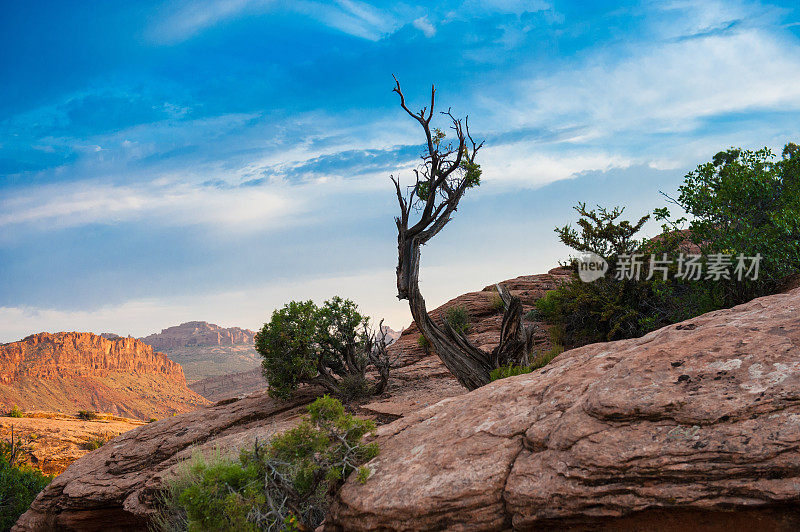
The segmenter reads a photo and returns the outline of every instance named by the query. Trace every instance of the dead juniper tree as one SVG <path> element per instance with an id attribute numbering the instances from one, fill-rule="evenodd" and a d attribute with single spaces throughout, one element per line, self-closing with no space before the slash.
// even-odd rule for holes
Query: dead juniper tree
<path id="1" fill-rule="evenodd" d="M 490 353 L 473 346 L 462 331 L 453 328 L 446 320 L 438 324 L 428 315 L 425 302 L 419 288 L 420 248 L 438 233 L 450 220 L 466 190 L 480 184 L 481 170 L 475 158 L 484 144 L 475 142 L 470 134 L 467 116 L 463 121 L 452 114 L 450 109 L 439 113 L 448 120 L 455 141 L 445 142 L 446 133 L 430 124 L 434 116 L 435 86 L 431 87 L 430 105 L 415 113 L 409 109 L 397 78 L 393 92 L 399 94 L 401 108 L 419 123 L 423 130 L 426 142 L 419 166 L 414 170 L 415 182 L 404 192 L 399 179 L 392 175 L 401 214 L 395 218 L 398 231 L 398 255 L 397 278 L 398 299 L 408 299 L 412 315 L 421 332 L 448 369 L 462 385 L 471 390 L 487 384 L 492 370 L 502 366 L 528 364 L 532 343 L 532 329 L 522 324 L 522 307 L 520 301 L 501 286 L 496 286 L 505 306 L 499 346 Z"/>

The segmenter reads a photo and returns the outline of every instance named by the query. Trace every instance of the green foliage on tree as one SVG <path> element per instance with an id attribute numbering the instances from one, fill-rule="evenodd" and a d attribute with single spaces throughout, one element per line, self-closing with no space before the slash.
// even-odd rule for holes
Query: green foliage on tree
<path id="1" fill-rule="evenodd" d="M 780 160 L 767 148 L 754 151 L 733 148 L 716 154 L 710 162 L 701 165 L 687 175 L 677 198 L 672 201 L 690 216 L 688 223 L 688 238 L 706 254 L 720 253 L 733 255 L 762 256 L 758 282 L 733 282 L 723 283 L 725 290 L 721 295 L 723 305 L 730 306 L 774 291 L 787 276 L 800 271 L 800 147 L 792 143 L 785 145 Z M 656 218 L 665 222 L 665 230 L 671 230 L 687 222 L 686 217 L 671 221 L 668 208 L 656 209 Z"/>
<path id="2" fill-rule="evenodd" d="M 454 330 L 462 334 L 466 334 L 471 326 L 471 319 L 468 311 L 466 307 L 462 305 L 458 305 L 448 308 L 445 312 L 445 321 Z"/>
<path id="3" fill-rule="evenodd" d="M 641 248 L 644 241 L 635 237 L 649 219 L 651 215 L 645 215 L 635 222 L 620 220 L 625 208 L 616 207 L 609 209 L 601 207 L 594 209 L 587 209 L 586 203 L 580 203 L 573 208 L 578 212 L 579 218 L 576 223 L 579 230 L 572 227 L 568 224 L 555 230 L 562 242 L 571 248 L 579 252 L 590 252 L 598 255 L 613 263 L 617 255 L 632 252 Z"/>
<path id="4" fill-rule="evenodd" d="M 21 409 L 16 405 L 14 405 L 7 415 L 10 417 L 16 418 L 20 418 L 24 417 L 24 413 L 22 409 Z"/>
<path id="5" fill-rule="evenodd" d="M 292 301 L 273 313 L 271 320 L 255 335 L 255 348 L 263 357 L 262 365 L 263 373 L 270 386 L 270 395 L 281 398 L 288 398 L 301 383 L 320 384 L 330 392 L 346 399 L 361 395 L 377 394 L 382 392 L 388 378 L 389 364 L 385 351 L 386 346 L 383 331 L 373 332 L 369 327 L 369 319 L 358 312 L 357 306 L 353 301 L 336 296 L 319 307 L 311 301 L 300 302 Z M 375 382 L 368 381 L 365 376 L 368 365 L 375 367 L 381 378 Z"/>
<path id="6" fill-rule="evenodd" d="M 800 147 L 789 143 L 777 162 L 768 149 L 753 151 L 733 149 L 718 153 L 710 162 L 701 165 L 687 175 L 677 198 L 669 200 L 683 209 L 688 217 L 673 220 L 667 207 L 654 210 L 655 219 L 662 222 L 662 235 L 650 240 L 636 237 L 649 217 L 645 215 L 635 223 L 620 219 L 621 208 L 589 210 L 581 203 L 576 208 L 580 216 L 577 230 L 567 226 L 555 229 L 562 242 L 579 252 L 595 252 L 609 261 L 609 274 L 589 284 L 575 277 L 537 302 L 537 314 L 561 332 L 564 341 L 568 346 L 640 336 L 652 330 L 714 310 L 729 307 L 775 291 L 786 277 L 800 271 Z M 670 267 L 666 281 L 660 273 L 647 280 L 650 254 L 674 258 L 690 244 L 703 255 L 725 254 L 733 261 L 731 278 L 688 280 L 677 278 L 675 261 Z M 614 278 L 618 255 L 633 252 L 643 253 L 640 280 Z M 733 276 L 733 267 L 739 254 L 747 257 L 762 256 L 758 281 Z"/>
<path id="7" fill-rule="evenodd" d="M 11 441 L 0 442 L 0 530 L 9 530 L 23 512 L 27 510 L 37 494 L 49 484 L 53 477 L 44 474 L 28 465 L 19 463 L 20 457 L 19 451 L 22 445 L 21 437 L 15 440 L 12 432 Z"/>
<path id="8" fill-rule="evenodd" d="M 309 415 L 296 427 L 276 436 L 267 445 L 258 442 L 235 457 L 216 454 L 209 456 L 196 455 L 179 467 L 175 476 L 167 480 L 160 512 L 155 521 L 156 528 L 163 531 L 202 531 L 312 530 L 322 522 L 327 512 L 327 494 L 355 471 L 359 482 L 368 482 L 369 469 L 362 466 L 380 452 L 376 443 L 363 443 L 363 438 L 374 431 L 376 425 L 371 421 L 357 418 L 346 412 L 339 400 L 326 396 L 318 399 L 309 406 Z"/>

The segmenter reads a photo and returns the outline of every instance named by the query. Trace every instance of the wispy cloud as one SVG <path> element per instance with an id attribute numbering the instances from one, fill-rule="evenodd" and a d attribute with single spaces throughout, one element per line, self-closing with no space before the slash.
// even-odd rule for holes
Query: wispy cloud
<path id="1" fill-rule="evenodd" d="M 316 22 L 355 37 L 371 40 L 376 40 L 395 30 L 402 22 L 396 15 L 394 11 L 378 9 L 367 3 L 356 0 L 337 0 L 333 2 L 298 0 L 286 3 L 273 0 L 208 0 L 200 2 L 191 2 L 182 4 L 154 23 L 147 31 L 147 35 L 152 41 L 164 44 L 174 44 L 192 38 L 207 29 L 245 15 L 266 16 L 283 12 L 292 12 L 303 15 Z"/>
<path id="2" fill-rule="evenodd" d="M 234 227 L 240 232 L 247 227 L 263 230 L 276 227 L 286 227 L 308 208 L 302 193 L 289 195 L 278 187 L 222 190 L 212 186 L 192 186 L 184 184 L 159 185 L 151 183 L 141 186 L 119 186 L 99 182 L 82 184 L 78 189 L 71 185 L 54 185 L 38 187 L 35 193 L 28 189 L 7 194 L 0 202 L 0 227 L 6 232 L 20 225 L 29 225 L 49 230 L 73 227 L 90 224 L 109 224 L 141 220 L 146 220 L 165 226 L 199 226 L 227 230 Z"/>

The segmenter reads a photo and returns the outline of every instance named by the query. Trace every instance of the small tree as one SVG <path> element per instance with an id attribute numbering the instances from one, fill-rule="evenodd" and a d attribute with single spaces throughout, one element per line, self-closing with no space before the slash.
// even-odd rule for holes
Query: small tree
<path id="1" fill-rule="evenodd" d="M 329 392 L 348 399 L 358 396 L 382 393 L 387 383 L 390 365 L 386 351 L 385 331 L 380 327 L 375 331 L 370 330 L 368 318 L 360 314 L 354 302 L 337 296 L 318 307 L 311 301 L 299 302 L 294 300 L 272 314 L 272 318 L 255 337 L 255 348 L 263 356 L 262 369 L 273 396 L 287 398 L 303 383 L 322 385 Z M 379 375 L 377 381 L 369 381 L 366 377 L 367 370 L 371 366 Z"/>
<path id="2" fill-rule="evenodd" d="M 774 291 L 784 278 L 800 270 L 800 147 L 790 142 L 783 149 L 781 159 L 777 160 L 768 147 L 755 151 L 733 148 L 717 153 L 710 162 L 702 164 L 686 175 L 677 199 L 666 197 L 691 216 L 688 235 L 705 255 L 718 253 L 751 256 L 762 255 L 758 282 L 733 281 L 719 284 L 725 288 L 722 305 L 730 306 Z M 665 208 L 656 210 L 657 219 L 669 220 L 669 211 Z"/>
<path id="3" fill-rule="evenodd" d="M 523 326 L 521 302 L 498 284 L 498 292 L 505 305 L 499 346 L 490 353 L 473 346 L 465 336 L 465 331 L 455 328 L 446 320 L 438 325 L 428 315 L 425 302 L 419 288 L 420 248 L 443 229 L 457 209 L 459 203 L 467 190 L 480 184 L 481 170 L 475 159 L 484 143 L 476 143 L 470 135 L 468 117 L 463 120 L 456 118 L 449 109 L 441 113 L 448 121 L 455 138 L 453 142 L 446 141 L 446 132 L 432 125 L 435 102 L 435 87 L 431 88 L 430 106 L 413 113 L 408 107 L 396 77 L 393 92 L 398 93 L 401 108 L 421 125 L 425 138 L 425 146 L 420 165 L 414 170 L 415 182 L 404 192 L 398 179 L 392 176 L 400 211 L 396 221 L 398 232 L 398 254 L 397 281 L 398 299 L 407 299 L 415 322 L 433 350 L 462 385 L 471 390 L 490 383 L 492 369 L 503 366 L 527 364 L 532 345 L 532 328 Z"/>

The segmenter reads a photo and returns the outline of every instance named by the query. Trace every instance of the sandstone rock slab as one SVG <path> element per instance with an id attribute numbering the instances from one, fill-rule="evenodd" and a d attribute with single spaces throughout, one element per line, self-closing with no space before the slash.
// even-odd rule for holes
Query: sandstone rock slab
<path id="1" fill-rule="evenodd" d="M 373 474 L 364 485 L 351 480 L 341 489 L 326 526 L 328 530 L 477 530 L 586 528 L 591 529 L 647 529 L 655 523 L 673 523 L 675 530 L 705 523 L 705 529 L 766 529 L 797 530 L 800 524 L 797 511 L 800 503 L 800 289 L 760 299 L 731 309 L 714 312 L 658 330 L 638 339 L 590 345 L 564 353 L 546 367 L 531 374 L 505 379 L 418 411 L 379 429 L 380 455 L 368 464 Z"/>

